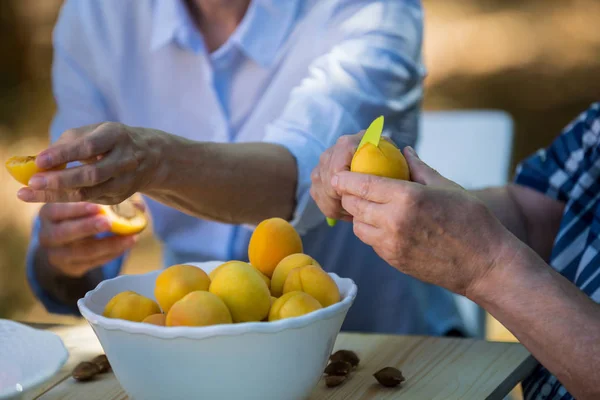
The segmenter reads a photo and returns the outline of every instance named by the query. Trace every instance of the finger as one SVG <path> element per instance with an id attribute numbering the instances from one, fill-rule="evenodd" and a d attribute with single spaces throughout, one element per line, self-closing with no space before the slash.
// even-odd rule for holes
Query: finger
<path id="1" fill-rule="evenodd" d="M 52 256 L 51 262 L 60 260 L 65 264 L 81 264 L 87 262 L 91 265 L 98 266 L 95 260 L 108 258 L 111 259 L 115 258 L 134 245 L 137 241 L 136 236 L 112 236 L 100 239 L 92 237 L 80 240 L 65 246 L 52 248 L 48 250 L 49 257 Z"/>
<path id="2" fill-rule="evenodd" d="M 341 195 L 351 195 L 374 202 L 381 203 L 388 203 L 392 198 L 395 191 L 402 190 L 403 185 L 409 182 L 402 181 L 365 174 L 349 172 L 340 172 L 333 177 L 331 183 Z"/>
<path id="3" fill-rule="evenodd" d="M 29 182 L 29 187 L 35 190 L 40 190 L 45 189 L 56 190 L 73 189 L 83 187 L 93 187 L 105 182 L 114 177 L 124 172 L 134 170 L 137 166 L 137 161 L 132 158 L 124 157 L 121 152 L 114 149 L 108 157 L 104 157 L 95 162 L 58 171 L 51 171 L 36 174 Z"/>
<path id="4" fill-rule="evenodd" d="M 331 149 L 332 151 L 329 161 L 322 176 L 325 192 L 331 197 L 339 199 L 340 195 L 331 184 L 331 180 L 332 176 L 339 172 L 350 170 L 351 161 L 359 140 L 359 135 L 346 135 L 339 138 L 336 145 Z"/>
<path id="5" fill-rule="evenodd" d="M 70 219 L 76 219 L 97 214 L 100 210 L 100 206 L 92 203 L 81 202 L 79 203 L 70 203 L 66 204 L 60 203 L 52 203 L 44 205 L 40 210 L 39 214 L 40 218 L 55 222 L 58 222 Z"/>
<path id="6" fill-rule="evenodd" d="M 90 217 L 64 221 L 59 223 L 51 223 L 47 225 L 43 225 L 39 235 L 40 245 L 47 247 L 52 247 L 65 245 L 81 239 L 87 238 L 110 230 L 110 225 L 106 217 L 100 216 Z"/>
<path id="7" fill-rule="evenodd" d="M 122 132 L 119 124 L 111 123 L 104 123 L 99 125 L 80 128 L 76 134 L 71 134 L 69 138 L 56 143 L 39 154 L 36 160 L 37 166 L 41 169 L 50 169 L 69 162 L 85 160 L 101 155 L 112 149 Z"/>
<path id="8" fill-rule="evenodd" d="M 336 219 L 342 219 L 347 220 L 349 216 L 342 208 L 340 200 L 332 198 L 322 192 L 318 190 L 313 186 L 311 189 L 311 195 L 315 201 L 317 205 L 321 211 L 326 217 Z"/>
<path id="9" fill-rule="evenodd" d="M 80 190 L 84 192 L 85 199 L 94 201 L 96 203 L 101 204 L 112 205 L 120 203 L 131 197 L 135 192 L 135 175 L 128 175 L 116 178 L 112 178 L 105 182 L 97 186 L 88 188 L 81 188 Z"/>
<path id="10" fill-rule="evenodd" d="M 449 184 L 456 185 L 455 183 L 444 177 L 420 159 L 415 151 L 412 147 L 408 146 L 404 150 L 404 154 L 408 164 L 411 177 L 411 180 L 418 183 L 429 186 L 446 186 Z"/>
<path id="11" fill-rule="evenodd" d="M 124 254 L 125 251 L 121 252 L 121 253 L 91 260 L 85 260 L 80 263 L 76 263 L 70 264 L 67 268 L 73 273 L 72 277 L 80 277 L 84 275 L 91 270 L 102 266 L 113 261 Z"/>
<path id="12" fill-rule="evenodd" d="M 69 247 L 65 247 L 49 249 L 48 256 L 50 263 L 58 268 L 65 274 L 69 276 L 81 276 L 90 270 L 103 265 L 123 255 L 125 251 L 131 249 L 138 239 L 134 236 L 116 236 L 100 239 L 91 239 L 79 242 L 77 246 Z"/>
<path id="13" fill-rule="evenodd" d="M 353 222 L 353 230 L 356 236 L 364 243 L 370 246 L 375 247 L 379 243 L 381 243 L 381 230 L 373 226 L 363 222 L 357 221 L 356 218 Z"/>
<path id="14" fill-rule="evenodd" d="M 349 214 L 353 216 L 354 221 L 358 221 L 364 223 L 374 226 L 382 226 L 386 216 L 381 212 L 383 209 L 383 205 L 366 200 L 350 195 L 342 196 L 341 205 Z"/>
<path id="15" fill-rule="evenodd" d="M 103 123 L 96 123 L 92 124 L 83 126 L 69 129 L 63 132 L 58 139 L 54 144 L 57 144 L 69 142 L 79 138 L 86 132 L 92 131 Z M 44 152 L 40 153 L 41 154 Z"/>
<path id="16" fill-rule="evenodd" d="M 18 198 L 24 202 L 33 203 L 69 203 L 82 202 L 88 200 L 88 199 L 82 189 L 64 190 L 34 190 L 28 187 L 25 187 L 20 189 L 17 193 Z"/>
<path id="17" fill-rule="evenodd" d="M 315 173 L 315 178 L 320 179 L 320 183 L 323 185 L 321 190 L 326 194 L 327 191 L 323 182 L 327 182 L 330 178 L 329 172 L 330 166 L 330 162 L 333 154 L 334 148 L 329 148 L 321 155 L 318 167 L 319 169 L 317 173 Z"/>

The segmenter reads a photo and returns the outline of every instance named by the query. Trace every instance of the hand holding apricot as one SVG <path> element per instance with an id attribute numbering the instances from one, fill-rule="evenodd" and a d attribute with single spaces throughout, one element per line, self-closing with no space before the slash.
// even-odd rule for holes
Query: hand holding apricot
<path id="1" fill-rule="evenodd" d="M 81 277 L 89 271 L 115 259 L 122 255 L 126 251 L 131 249 L 137 240 L 135 236 L 114 236 L 97 239 L 96 235 L 109 232 L 112 226 L 105 216 L 99 214 L 101 206 L 94 204 L 81 202 L 66 204 L 45 204 L 40 210 L 39 214 L 40 226 L 38 239 L 41 258 L 35 258 L 47 260 L 50 265 L 44 268 L 54 267 L 60 274 L 71 277 Z"/>
<path id="2" fill-rule="evenodd" d="M 444 287 L 454 292 L 465 295 L 493 268 L 505 251 L 510 252 L 519 247 L 517 239 L 509 233 L 482 203 L 457 184 L 445 178 L 421 161 L 410 147 L 404 151 L 409 165 L 413 182 L 342 171 L 334 178 L 332 183 L 342 195 L 342 205 L 353 217 L 354 232 L 364 243 L 371 245 L 378 255 L 397 269 L 418 279 Z M 501 243 L 512 245 L 513 250 Z"/>
<path id="3" fill-rule="evenodd" d="M 70 202 L 89 201 L 101 204 L 117 204 L 148 187 L 154 180 L 161 158 L 160 154 L 162 146 L 159 145 L 168 134 L 157 130 L 130 127 L 122 124 L 112 122 L 81 127 L 64 132 L 58 141 L 38 155 L 35 161 L 36 168 L 46 171 L 35 174 L 29 181 L 29 187 L 23 188 L 17 193 L 20 199 L 27 202 Z M 56 171 L 51 170 L 67 163 L 81 161 L 82 165 Z"/>

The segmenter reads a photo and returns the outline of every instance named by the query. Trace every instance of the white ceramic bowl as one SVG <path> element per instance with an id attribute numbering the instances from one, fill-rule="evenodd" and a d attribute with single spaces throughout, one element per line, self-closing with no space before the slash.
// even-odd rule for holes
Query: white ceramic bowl
<path id="1" fill-rule="evenodd" d="M 306 398 L 318 383 L 344 319 L 357 294 L 357 288 L 353 281 L 330 274 L 339 287 L 342 299 L 339 303 L 303 316 L 266 323 L 262 322 L 220 325 L 204 327 L 163 327 L 103 317 L 102 312 L 109 299 L 121 291 L 132 290 L 154 299 L 155 280 L 160 270 L 141 275 L 126 275 L 104 281 L 78 301 L 78 308 L 94 330 L 107 356 L 120 383 L 132 398 L 139 400 L 215 399 L 224 400 L 230 399 L 293 400 Z M 192 263 L 208 272 L 223 262 Z"/>
<path id="2" fill-rule="evenodd" d="M 19 399 L 55 375 L 65 363 L 68 357 L 68 352 L 60 338 L 52 332 L 40 330 L 9 320 L 0 319 L 0 399 Z"/>

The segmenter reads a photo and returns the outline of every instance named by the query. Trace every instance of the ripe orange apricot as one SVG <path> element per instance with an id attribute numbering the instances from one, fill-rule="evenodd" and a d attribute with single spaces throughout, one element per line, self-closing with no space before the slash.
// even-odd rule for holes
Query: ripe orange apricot
<path id="1" fill-rule="evenodd" d="M 119 235 L 131 235 L 139 233 L 145 229 L 148 223 L 148 220 L 144 212 L 136 206 L 132 199 L 128 199 L 117 205 L 101 205 L 99 214 L 105 216 L 108 220 L 110 224 L 112 233 Z"/>
<path id="2" fill-rule="evenodd" d="M 231 260 L 220 265 L 216 268 L 212 270 L 209 274 L 211 281 L 213 281 L 215 277 L 222 268 L 223 267 L 231 263 L 239 262 L 243 262 L 244 261 Z M 266 284 L 269 289 L 271 284 L 271 279 L 262 273 L 261 271 L 254 267 L 254 269 L 256 272 Z"/>
<path id="3" fill-rule="evenodd" d="M 324 308 L 340 301 L 340 293 L 336 283 L 326 272 L 319 267 L 314 265 L 309 265 L 291 270 L 284 284 L 283 293 L 288 293 L 294 291 L 301 291 L 309 294 L 317 300 Z"/>
<path id="4" fill-rule="evenodd" d="M 210 285 L 209 291 L 221 298 L 230 310 L 234 322 L 243 322 L 260 321 L 268 315 L 271 303 L 269 290 L 265 282 L 251 265 L 238 261 L 225 264 L 216 275 Z"/>
<path id="5" fill-rule="evenodd" d="M 405 158 L 400 150 L 391 142 L 382 138 L 377 147 L 370 143 L 366 143 L 357 150 L 354 155 L 351 164 L 351 171 L 361 173 L 396 179 L 409 180 L 410 178 L 409 168 Z"/>
<path id="6" fill-rule="evenodd" d="M 157 301 L 165 313 L 168 313 L 173 304 L 191 292 L 196 291 L 208 291 L 210 284 L 210 277 L 201 269 L 195 266 L 182 264 L 172 266 L 166 269 L 159 274 L 156 280 L 155 285 L 154 294 Z"/>
<path id="7" fill-rule="evenodd" d="M 44 172 L 46 170 L 39 169 L 35 163 L 37 156 L 12 156 L 5 163 L 6 168 L 12 177 L 23 185 L 28 185 L 29 181 L 33 175 L 40 172 Z M 60 170 L 66 168 L 66 164 L 65 164 L 51 170 Z"/>
<path id="8" fill-rule="evenodd" d="M 133 291 L 125 291 L 114 296 L 107 304 L 102 315 L 109 318 L 115 318 L 127 320 L 135 322 L 140 322 L 150 315 L 160 313 L 160 310 L 157 304 L 152 300 Z"/>
<path id="9" fill-rule="evenodd" d="M 231 313 L 223 301 L 217 296 L 209 292 L 203 291 L 195 291 L 188 294 L 173 305 L 167 314 L 166 321 L 166 326 L 172 327 L 175 326 L 207 326 L 211 325 L 232 323 Z"/>
<path id="10" fill-rule="evenodd" d="M 297 253 L 302 253 L 303 248 L 301 239 L 299 235 L 290 223 L 281 218 L 271 218 L 261 222 L 256 228 L 251 237 L 248 250 L 249 259 L 250 263 L 268 277 L 271 278 L 274 270 L 278 263 L 284 258 L 289 255 Z"/>
<path id="11" fill-rule="evenodd" d="M 298 254 L 293 254 L 286 257 L 279 262 L 274 271 L 271 280 L 271 285 L 270 287 L 272 296 L 280 297 L 283 292 L 283 287 L 288 275 L 291 270 L 308 265 L 315 265 L 320 267 L 319 263 L 310 256 L 302 253 L 296 253 Z"/>
<path id="12" fill-rule="evenodd" d="M 159 326 L 165 326 L 166 316 L 166 315 L 162 313 L 158 313 L 156 314 L 152 314 L 145 318 L 142 322 Z"/>
<path id="13" fill-rule="evenodd" d="M 321 304 L 316 299 L 304 292 L 297 291 L 293 291 L 287 293 L 275 300 L 269 313 L 268 321 L 275 321 L 281 319 L 296 317 L 309 313 L 322 308 Z"/>

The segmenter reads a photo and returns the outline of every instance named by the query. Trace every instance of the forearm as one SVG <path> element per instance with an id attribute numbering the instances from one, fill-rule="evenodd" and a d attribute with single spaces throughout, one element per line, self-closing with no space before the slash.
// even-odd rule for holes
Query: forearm
<path id="1" fill-rule="evenodd" d="M 488 188 L 470 192 L 482 201 L 500 222 L 512 233 L 523 242 L 528 243 L 528 236 L 526 219 L 514 198 L 510 192 L 510 186 L 504 186 L 500 187 Z"/>
<path id="2" fill-rule="evenodd" d="M 37 281 L 43 290 L 51 296 L 57 302 L 70 307 L 76 307 L 77 301 L 89 291 L 96 287 L 103 279 L 102 267 L 95 268 L 79 278 L 74 278 L 63 275 L 53 266 L 49 263 L 45 250 L 41 247 L 34 253 L 33 264 L 34 274 Z"/>
<path id="3" fill-rule="evenodd" d="M 280 217 L 286 219 L 291 219 L 295 205 L 295 195 L 297 180 L 297 170 L 295 158 L 284 147 L 267 143 L 200 143 L 169 135 L 165 148 L 162 161 L 155 179 L 143 193 L 154 199 L 191 215 L 228 223 L 241 224 L 245 223 L 254 224 L 270 217 Z"/>
<path id="4" fill-rule="evenodd" d="M 557 377 L 562 384 L 578 399 L 600 398 L 600 388 L 597 384 L 600 380 L 600 307 L 576 287 L 546 264 L 542 259 L 520 243 L 520 249 L 499 265 L 470 293 L 469 297 L 484 308 L 510 330 L 541 364 Z"/>
<path id="5" fill-rule="evenodd" d="M 506 186 L 475 191 L 470 192 L 484 202 L 498 220 L 512 233 L 523 242 L 533 249 L 545 260 L 549 260 L 554 240 L 560 226 L 564 206 L 565 205 L 538 192 L 523 186 L 512 184 Z"/>

